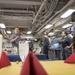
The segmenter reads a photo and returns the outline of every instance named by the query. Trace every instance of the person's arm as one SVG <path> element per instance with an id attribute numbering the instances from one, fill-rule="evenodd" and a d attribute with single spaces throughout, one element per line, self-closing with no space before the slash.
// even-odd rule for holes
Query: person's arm
<path id="1" fill-rule="evenodd" d="M 72 43 L 70 46 L 66 46 L 66 48 L 71 48 L 72 47 Z"/>
<path id="2" fill-rule="evenodd" d="M 69 38 L 67 38 L 66 41 L 69 45 L 65 47 L 67 48 L 71 48 L 73 45 L 74 44 L 70 41 L 73 41 Z"/>
<path id="3" fill-rule="evenodd" d="M 11 43 L 15 42 L 18 38 L 19 36 L 16 37 L 10 40 L 10 44 Z"/>

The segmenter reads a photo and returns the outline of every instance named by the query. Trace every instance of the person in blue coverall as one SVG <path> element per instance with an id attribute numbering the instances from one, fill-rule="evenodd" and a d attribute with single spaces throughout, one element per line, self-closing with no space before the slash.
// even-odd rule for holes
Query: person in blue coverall
<path id="1" fill-rule="evenodd" d="M 61 36 L 62 36 L 61 44 L 62 48 L 62 56 L 64 61 L 67 57 L 68 59 L 68 57 L 71 53 L 71 48 L 67 48 L 67 46 L 70 46 L 71 42 L 71 38 L 68 37 L 67 34 L 68 36 L 67 32 L 63 31 L 65 32 L 62 32 Z"/>

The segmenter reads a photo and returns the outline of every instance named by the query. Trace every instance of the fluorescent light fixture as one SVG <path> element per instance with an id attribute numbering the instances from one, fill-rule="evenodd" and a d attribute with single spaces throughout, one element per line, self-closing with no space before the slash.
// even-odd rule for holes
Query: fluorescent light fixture
<path id="1" fill-rule="evenodd" d="M 75 10 L 75 9 L 70 9 L 64 13 L 61 17 L 62 18 L 66 18 L 72 14 Z"/>
<path id="2" fill-rule="evenodd" d="M 30 39 L 34 37 L 31 36 L 27 36 L 24 38 Z"/>
<path id="3" fill-rule="evenodd" d="M 52 24 L 47 24 L 49 25 L 45 26 L 45 29 L 47 29 L 53 26 Z"/>
<path id="4" fill-rule="evenodd" d="M 71 24 L 67 24 L 61 27 L 63 28 L 67 28 L 73 25 Z"/>
<path id="5" fill-rule="evenodd" d="M 27 34 L 31 34 L 32 32 L 33 31 L 28 31 Z"/>
<path id="6" fill-rule="evenodd" d="M 0 23 L 0 28 L 6 28 L 5 25 L 6 24 Z"/>
<path id="7" fill-rule="evenodd" d="M 7 31 L 8 34 L 11 34 L 11 31 Z"/>
<path id="8" fill-rule="evenodd" d="M 47 35 L 55 35 L 53 34 L 55 33 L 51 32 Z"/>
<path id="9" fill-rule="evenodd" d="M 37 41 L 37 39 L 33 39 L 36 41 Z"/>

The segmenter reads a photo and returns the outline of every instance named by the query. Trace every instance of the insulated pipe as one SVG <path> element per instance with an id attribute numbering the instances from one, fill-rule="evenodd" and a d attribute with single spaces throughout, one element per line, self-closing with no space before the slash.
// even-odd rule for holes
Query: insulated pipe
<path id="1" fill-rule="evenodd" d="M 42 3 L 37 1 L 39 0 L 35 1 L 36 0 L 32 1 L 26 0 L 28 1 L 22 0 L 23 1 L 19 0 L 15 1 L 16 0 L 7 0 L 9 1 L 5 0 L 0 0 L 0 4 L 6 4 L 10 5 L 8 4 L 12 5 L 16 4 L 17 5 L 42 5 L 40 4 Z"/>
<path id="2" fill-rule="evenodd" d="M 35 13 L 33 11 L 29 11 L 21 10 L 12 10 L 0 9 L 0 12 L 11 12 L 22 13 Z"/>
<path id="3" fill-rule="evenodd" d="M 56 3 L 55 0 L 51 0 L 50 4 L 49 8 L 50 7 L 46 14 L 43 16 L 38 20 L 39 22 L 36 26 L 36 27 L 40 24 L 42 23 L 40 22 L 45 22 L 45 21 L 52 13 L 56 6 L 58 1 Z M 42 20 L 40 19 L 45 18 Z M 32 31 L 34 29 L 33 27 Z"/>
<path id="4" fill-rule="evenodd" d="M 33 20 L 32 24 L 35 24 L 33 23 L 37 20 L 36 19 L 40 13 L 47 0 L 44 0 L 39 9 Z"/>
<path id="5" fill-rule="evenodd" d="M 51 15 L 57 4 L 58 3 L 52 0 L 54 2 L 50 4 L 52 4 L 50 10 L 49 8 L 49 12 L 43 17 L 46 18 L 42 21 L 46 22 L 44 21 Z"/>
<path id="6" fill-rule="evenodd" d="M 32 11 L 20 10 L 12 10 L 0 9 L 0 12 L 7 12 L 18 13 L 29 13 L 33 14 L 34 17 L 35 13 Z"/>

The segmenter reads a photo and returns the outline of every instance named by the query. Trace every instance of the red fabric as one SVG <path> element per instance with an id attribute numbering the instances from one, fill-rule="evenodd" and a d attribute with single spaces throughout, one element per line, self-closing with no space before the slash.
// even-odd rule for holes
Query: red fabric
<path id="1" fill-rule="evenodd" d="M 68 63 L 75 63 L 75 52 L 74 52 L 63 62 Z"/>
<path id="2" fill-rule="evenodd" d="M 2 52 L 0 60 L 0 68 L 7 66 L 11 64 L 8 58 L 4 52 Z"/>
<path id="3" fill-rule="evenodd" d="M 20 75 L 48 75 L 44 69 L 39 62 L 36 56 L 31 52 L 29 52 L 26 58 L 22 67 L 22 69 Z"/>

